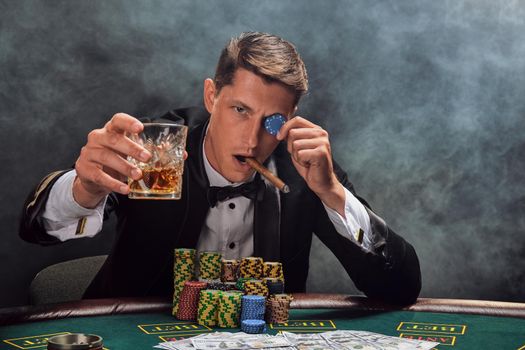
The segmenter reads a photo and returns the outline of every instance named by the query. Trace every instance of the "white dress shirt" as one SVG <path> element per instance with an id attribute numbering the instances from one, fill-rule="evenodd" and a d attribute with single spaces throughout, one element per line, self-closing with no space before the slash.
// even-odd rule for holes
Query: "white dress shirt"
<path id="1" fill-rule="evenodd" d="M 210 209 L 204 223 L 197 245 L 197 251 L 214 251 L 222 253 L 224 258 L 231 259 L 253 255 L 253 228 L 254 206 L 253 201 L 245 197 L 241 196 L 222 202 L 218 202 L 216 206 Z M 102 229 L 105 204 L 107 197 L 93 209 L 88 209 L 81 206 L 74 200 L 72 192 L 76 171 L 72 170 L 60 177 L 51 189 L 42 218 L 43 224 L 48 234 L 56 237 L 62 241 L 78 238 L 95 236 Z M 357 244 L 361 245 L 362 249 L 371 250 L 372 244 L 370 237 L 370 219 L 364 207 L 351 192 L 345 188 L 345 219 L 334 210 L 325 205 L 325 210 L 338 233 Z M 241 185 L 241 183 L 232 183 L 227 180 L 214 169 L 208 161 L 203 146 L 203 155 L 205 170 L 211 186 Z M 272 171 L 276 173 L 274 161 L 270 161 L 268 167 Z M 84 219 L 83 229 L 79 232 L 79 219 Z M 360 229 L 363 233 L 362 243 L 357 242 Z"/>

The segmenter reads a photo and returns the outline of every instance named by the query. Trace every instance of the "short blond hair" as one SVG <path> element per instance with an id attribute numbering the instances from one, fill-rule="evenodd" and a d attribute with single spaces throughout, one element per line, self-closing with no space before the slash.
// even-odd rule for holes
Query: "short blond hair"
<path id="1" fill-rule="evenodd" d="M 308 80 L 305 65 L 293 44 L 277 36 L 265 33 L 257 32 L 244 32 L 239 37 L 231 39 L 222 51 L 217 66 L 214 80 L 218 94 L 224 86 L 232 84 L 235 71 L 239 68 L 244 68 L 262 77 L 269 82 L 279 82 L 291 90 L 295 95 L 295 105 L 299 102 L 300 97 L 308 91 Z"/>

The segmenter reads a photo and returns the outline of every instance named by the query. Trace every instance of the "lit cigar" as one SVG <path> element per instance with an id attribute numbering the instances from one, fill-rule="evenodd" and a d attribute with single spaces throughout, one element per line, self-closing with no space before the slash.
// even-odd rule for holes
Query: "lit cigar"
<path id="1" fill-rule="evenodd" d="M 245 161 L 249 165 L 263 176 L 282 192 L 285 193 L 289 193 L 290 191 L 289 187 L 282 180 L 261 164 L 257 160 L 253 158 L 238 157 Z"/>

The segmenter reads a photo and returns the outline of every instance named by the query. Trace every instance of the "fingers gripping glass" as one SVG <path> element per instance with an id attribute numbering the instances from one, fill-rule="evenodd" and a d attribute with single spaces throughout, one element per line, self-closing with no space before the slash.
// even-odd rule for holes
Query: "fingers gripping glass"
<path id="1" fill-rule="evenodd" d="M 176 200 L 181 198 L 182 186 L 182 178 L 184 167 L 184 152 L 186 144 L 187 130 L 187 126 L 181 124 L 159 123 L 144 123 L 144 129 L 141 133 L 128 135 L 129 138 L 149 151 L 152 156 L 149 161 L 145 162 L 140 161 L 132 157 L 128 157 L 128 161 L 138 167 L 142 172 L 142 178 L 137 180 L 128 177 L 128 182 L 130 189 L 128 197 L 134 199 L 172 199 Z"/>

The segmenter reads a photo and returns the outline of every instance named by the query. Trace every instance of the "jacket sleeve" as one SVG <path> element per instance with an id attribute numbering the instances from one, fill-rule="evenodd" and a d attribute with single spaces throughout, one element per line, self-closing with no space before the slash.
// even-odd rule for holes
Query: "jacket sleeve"
<path id="1" fill-rule="evenodd" d="M 337 233 L 324 211 L 319 216 L 315 233 L 320 239 L 337 257 L 359 290 L 365 293 L 368 297 L 381 300 L 389 303 L 405 305 L 415 302 L 421 289 L 421 275 L 418 257 L 413 247 L 408 242 L 398 235 L 386 224 L 384 220 L 372 211 L 367 203 L 361 198 L 356 196 L 364 205 L 370 217 L 371 231 L 371 236 L 373 243 L 373 251 L 365 251 L 357 244 Z M 354 190 L 345 173 L 334 162 L 334 167 L 337 175 L 342 184 L 354 194 Z"/>
<path id="2" fill-rule="evenodd" d="M 45 176 L 36 187 L 29 194 L 23 206 L 19 227 L 19 234 L 22 239 L 31 243 L 38 243 L 44 245 L 58 244 L 61 241 L 57 238 L 47 234 L 45 229 L 42 224 L 40 217 L 43 212 L 53 184 L 63 175 L 70 170 L 66 170 L 56 171 Z"/>
<path id="3" fill-rule="evenodd" d="M 51 245 L 61 243 L 59 239 L 47 233 L 43 223 L 42 216 L 45 210 L 48 199 L 52 188 L 61 176 L 72 170 L 68 169 L 66 170 L 56 171 L 44 177 L 40 183 L 29 194 L 24 204 L 19 226 L 19 234 L 22 239 L 28 242 L 44 245 Z M 112 210 L 118 202 L 115 194 L 111 193 L 108 198 L 104 210 L 104 218 L 106 219 Z M 86 218 L 79 218 L 77 228 L 77 234 L 82 234 L 86 222 Z"/>
<path id="4" fill-rule="evenodd" d="M 36 243 L 44 245 L 50 245 L 60 243 L 59 239 L 46 233 L 46 231 L 42 223 L 41 217 L 44 210 L 52 187 L 59 178 L 71 169 L 56 171 L 46 176 L 30 193 L 24 204 L 19 226 L 19 234 L 22 239 L 31 243 Z M 183 117 L 189 126 L 202 121 L 209 117 L 205 109 L 198 107 L 191 107 L 189 108 L 183 108 L 170 111 L 162 116 L 157 118 L 141 118 L 141 122 L 150 122 L 153 120 L 159 121 L 166 120 L 172 121 Z M 118 195 L 110 192 L 104 208 L 104 219 L 107 219 L 112 211 L 117 209 L 119 204 Z M 80 230 L 83 224 L 80 218 L 78 226 Z"/>

